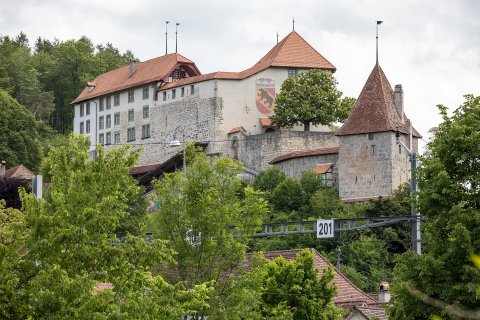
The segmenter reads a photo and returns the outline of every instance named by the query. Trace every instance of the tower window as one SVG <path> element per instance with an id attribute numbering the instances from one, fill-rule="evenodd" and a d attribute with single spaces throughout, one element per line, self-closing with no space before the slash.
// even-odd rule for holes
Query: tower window
<path id="1" fill-rule="evenodd" d="M 399 147 L 399 154 L 401 154 L 401 147 L 402 149 L 401 145 L 397 146 Z"/>
<path id="2" fill-rule="evenodd" d="M 190 92 L 191 90 L 190 95 L 192 95 L 194 94 L 194 85 L 191 85 L 190 88 Z"/>
<path id="3" fill-rule="evenodd" d="M 371 152 L 372 154 L 376 154 L 376 147 L 377 146 L 373 145 L 371 147 Z"/>
<path id="4" fill-rule="evenodd" d="M 368 140 L 374 140 L 374 136 L 373 133 L 369 133 L 368 136 Z"/>
<path id="5" fill-rule="evenodd" d="M 296 70 L 294 69 L 289 69 L 289 77 L 296 77 Z"/>

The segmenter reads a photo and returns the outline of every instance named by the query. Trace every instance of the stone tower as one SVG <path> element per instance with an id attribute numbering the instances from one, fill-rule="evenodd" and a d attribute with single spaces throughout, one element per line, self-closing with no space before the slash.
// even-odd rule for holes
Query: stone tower
<path id="1" fill-rule="evenodd" d="M 408 181 L 410 177 L 410 164 L 408 154 L 396 142 L 396 128 L 400 131 L 400 140 L 411 150 L 418 151 L 418 138 L 422 137 L 412 126 L 404 113 L 403 106 L 403 91 L 401 85 L 397 85 L 393 91 L 381 67 L 377 64 L 372 71 L 349 117 L 345 123 L 335 134 L 339 139 L 339 191 L 341 199 L 357 200 L 389 195 L 400 184 Z"/>

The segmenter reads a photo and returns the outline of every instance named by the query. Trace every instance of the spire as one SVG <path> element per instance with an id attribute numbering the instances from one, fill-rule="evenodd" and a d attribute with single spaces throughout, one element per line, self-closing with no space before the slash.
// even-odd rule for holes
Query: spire
<path id="1" fill-rule="evenodd" d="M 378 60 L 378 25 L 379 25 L 383 23 L 383 21 L 376 21 L 376 65 L 380 64 L 379 63 Z"/>
<path id="2" fill-rule="evenodd" d="M 295 27 L 294 29 L 295 21 L 293 16 L 293 22 L 292 20 L 293 26 L 293 31 L 295 31 Z"/>
<path id="3" fill-rule="evenodd" d="M 400 132 L 406 134 L 406 125 L 405 121 L 406 117 L 401 117 L 394 101 L 394 93 L 389 82 L 380 66 L 377 64 L 373 69 L 360 94 L 348 118 L 342 127 L 337 131 L 335 135 L 347 135 L 368 133 L 394 131 L 399 127 Z M 413 128 L 413 135 L 417 137 L 422 136 Z"/>
<path id="4" fill-rule="evenodd" d="M 166 22 L 166 34 L 165 32 L 166 36 L 166 51 L 165 55 L 169 54 L 168 53 L 167 40 L 168 40 L 167 36 L 168 24 L 171 22 L 167 21 Z"/>

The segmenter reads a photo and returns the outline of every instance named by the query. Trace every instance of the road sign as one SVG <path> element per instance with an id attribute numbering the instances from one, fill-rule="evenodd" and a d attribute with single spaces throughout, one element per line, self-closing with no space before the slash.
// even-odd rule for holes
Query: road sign
<path id="1" fill-rule="evenodd" d="M 333 238 L 334 236 L 334 219 L 326 220 L 319 219 L 318 221 L 317 219 L 317 238 Z"/>

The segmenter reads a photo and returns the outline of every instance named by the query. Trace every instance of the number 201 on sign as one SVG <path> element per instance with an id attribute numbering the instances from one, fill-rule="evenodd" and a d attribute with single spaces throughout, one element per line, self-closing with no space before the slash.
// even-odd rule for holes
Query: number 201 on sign
<path id="1" fill-rule="evenodd" d="M 333 232 L 334 225 L 333 220 L 317 220 L 317 238 L 333 238 L 334 236 L 334 230 Z"/>

